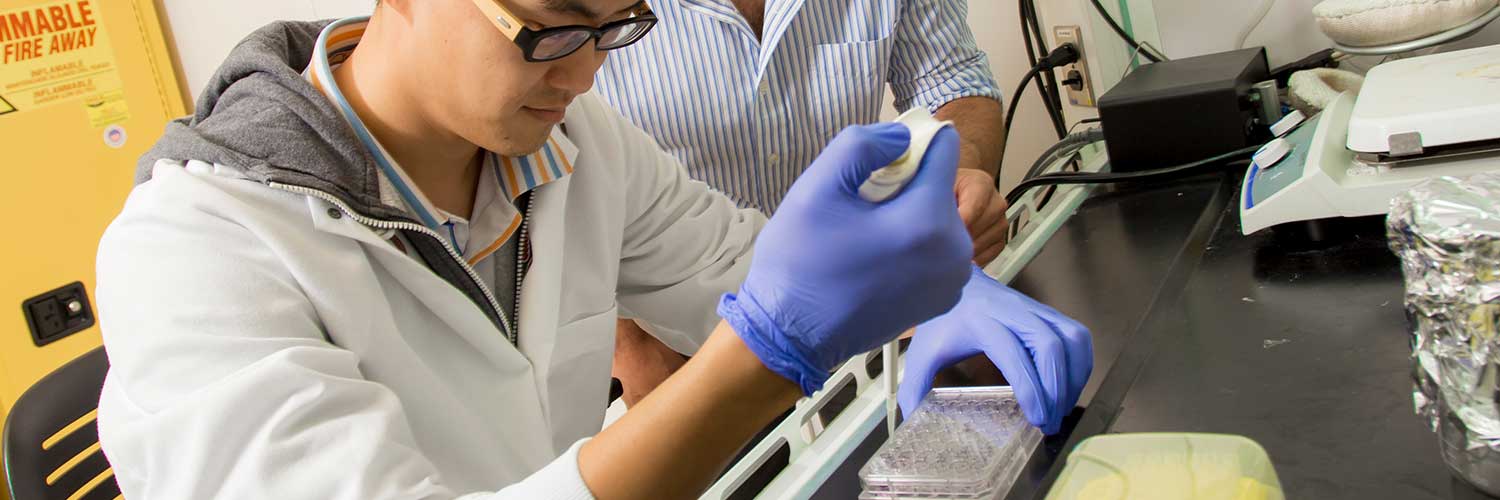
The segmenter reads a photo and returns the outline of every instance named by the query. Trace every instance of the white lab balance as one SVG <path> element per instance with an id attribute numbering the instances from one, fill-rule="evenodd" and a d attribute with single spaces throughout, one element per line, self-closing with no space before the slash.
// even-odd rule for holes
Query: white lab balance
<path id="1" fill-rule="evenodd" d="M 1291 222 L 1338 217 L 1357 217 L 1388 213 L 1392 197 L 1431 177 L 1460 176 L 1500 169 L 1500 45 L 1393 61 L 1371 69 L 1358 96 L 1346 92 L 1324 110 L 1283 135 L 1282 144 L 1290 150 L 1278 160 L 1251 164 L 1244 181 L 1240 208 L 1242 232 L 1247 235 L 1270 226 Z"/>

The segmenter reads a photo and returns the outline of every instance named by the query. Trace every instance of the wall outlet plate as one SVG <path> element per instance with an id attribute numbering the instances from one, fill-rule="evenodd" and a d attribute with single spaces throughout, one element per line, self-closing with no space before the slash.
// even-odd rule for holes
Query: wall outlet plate
<path id="1" fill-rule="evenodd" d="M 1076 47 L 1080 55 L 1079 60 L 1074 63 L 1056 69 L 1058 82 L 1062 82 L 1067 80 L 1076 73 L 1077 78 L 1081 80 L 1081 88 L 1077 89 L 1067 85 L 1061 85 L 1062 89 L 1066 90 L 1070 103 L 1076 106 L 1091 107 L 1096 106 L 1094 90 L 1088 68 L 1087 52 L 1084 48 L 1082 32 L 1080 26 L 1054 26 L 1055 46 L 1071 43 Z"/>
<path id="2" fill-rule="evenodd" d="M 93 326 L 95 322 L 94 313 L 82 282 L 75 282 L 26 300 L 22 304 L 22 310 L 30 330 L 33 343 L 38 347 L 57 341 Z"/>

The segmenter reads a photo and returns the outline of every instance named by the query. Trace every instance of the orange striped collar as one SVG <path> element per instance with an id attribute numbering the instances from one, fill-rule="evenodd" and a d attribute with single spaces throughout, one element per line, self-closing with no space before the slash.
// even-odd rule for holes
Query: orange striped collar
<path id="1" fill-rule="evenodd" d="M 455 235 L 453 243 L 472 263 L 482 260 L 509 239 L 519 225 L 521 217 L 513 202 L 520 194 L 572 174 L 578 149 L 560 128 L 555 126 L 550 136 L 540 150 L 527 155 L 511 157 L 490 153 L 485 162 L 481 185 L 487 185 L 492 177 L 499 193 L 507 203 L 490 204 L 504 213 L 473 213 L 472 220 L 477 224 L 502 227 L 472 227 L 470 233 L 475 238 L 462 243 Z M 382 183 L 382 198 L 400 199 L 415 216 L 441 234 L 449 235 L 455 222 L 465 224 L 469 222 L 452 216 L 440 210 L 427 199 L 396 162 L 373 136 L 348 104 L 332 77 L 332 69 L 346 60 L 360 40 L 368 23 L 368 18 L 348 18 L 329 25 L 320 37 L 319 47 L 305 72 L 305 77 L 337 106 L 371 154 L 377 157 Z M 388 197 L 386 186 L 393 193 Z"/>

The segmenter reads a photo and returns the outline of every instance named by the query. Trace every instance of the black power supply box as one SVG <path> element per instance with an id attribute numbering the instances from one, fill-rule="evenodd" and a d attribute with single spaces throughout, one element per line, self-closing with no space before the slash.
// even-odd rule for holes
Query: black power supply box
<path id="1" fill-rule="evenodd" d="M 1264 47 L 1253 48 L 1148 64 L 1134 70 L 1098 100 L 1099 113 L 1112 171 L 1123 172 L 1168 167 L 1204 159 L 1266 141 L 1270 135 L 1266 126 L 1257 126 L 1258 107 L 1251 99 L 1254 84 L 1270 79 Z"/>

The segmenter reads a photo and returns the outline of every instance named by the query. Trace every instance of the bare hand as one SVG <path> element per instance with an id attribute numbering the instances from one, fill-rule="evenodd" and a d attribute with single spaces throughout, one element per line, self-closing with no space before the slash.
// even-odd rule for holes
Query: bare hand
<path id="1" fill-rule="evenodd" d="M 998 257 L 1006 244 L 1008 233 L 1008 221 L 1005 214 L 1008 207 L 1006 200 L 994 187 L 994 178 L 981 170 L 969 168 L 958 169 L 954 190 L 958 204 L 959 213 L 967 228 L 974 243 L 974 261 L 981 266 L 985 266 Z"/>

